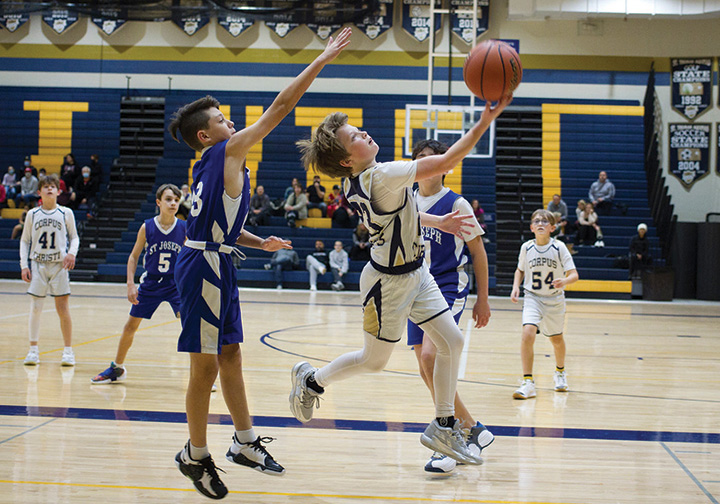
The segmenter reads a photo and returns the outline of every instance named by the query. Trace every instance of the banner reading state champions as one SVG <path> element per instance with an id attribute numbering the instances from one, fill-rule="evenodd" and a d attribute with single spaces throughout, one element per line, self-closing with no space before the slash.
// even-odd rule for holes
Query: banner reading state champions
<path id="1" fill-rule="evenodd" d="M 669 125 L 669 172 L 680 180 L 684 186 L 689 187 L 695 182 L 709 173 L 709 147 L 711 135 L 711 124 L 698 123 L 694 124 L 674 123 Z"/>
<path id="2" fill-rule="evenodd" d="M 671 104 L 676 111 L 691 120 L 696 118 L 711 106 L 712 88 L 712 58 L 681 58 L 683 59 L 671 59 Z"/>

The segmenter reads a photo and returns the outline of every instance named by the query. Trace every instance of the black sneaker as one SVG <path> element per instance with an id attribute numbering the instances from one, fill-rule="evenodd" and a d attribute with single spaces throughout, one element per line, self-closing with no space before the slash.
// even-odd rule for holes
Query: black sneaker
<path id="1" fill-rule="evenodd" d="M 220 479 L 215 465 L 210 455 L 198 461 L 191 458 L 189 454 L 189 447 L 187 443 L 183 450 L 178 453 L 175 458 L 175 462 L 180 472 L 192 481 L 197 491 L 207 497 L 214 499 L 222 499 L 228 494 L 228 490 L 224 484 Z M 218 469 L 223 472 L 222 469 Z"/>
<path id="2" fill-rule="evenodd" d="M 234 434 L 233 439 L 233 445 L 227 452 L 226 457 L 229 461 L 252 468 L 262 473 L 270 475 L 281 476 L 285 474 L 285 468 L 278 464 L 274 459 L 267 451 L 265 447 L 260 442 L 269 443 L 275 439 L 271 437 L 259 437 L 254 441 L 250 443 L 240 443 Z M 238 453 L 233 453 L 233 446 L 240 449 Z"/>

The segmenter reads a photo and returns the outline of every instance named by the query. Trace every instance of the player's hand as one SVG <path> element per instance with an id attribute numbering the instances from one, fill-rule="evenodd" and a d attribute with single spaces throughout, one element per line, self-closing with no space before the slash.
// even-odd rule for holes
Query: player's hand
<path id="1" fill-rule="evenodd" d="M 270 236 L 263 240 L 261 244 L 261 249 L 268 252 L 272 252 L 276 251 L 280 249 L 292 249 L 291 242 L 290 240 L 286 240 L 274 236 Z"/>
<path id="2" fill-rule="evenodd" d="M 63 260 L 63 269 L 70 270 L 74 269 L 75 263 L 75 256 L 71 254 L 67 254 Z"/>
<path id="3" fill-rule="evenodd" d="M 518 303 L 519 299 L 519 287 L 513 287 L 512 291 L 511 292 L 511 301 L 514 303 Z"/>
<path id="4" fill-rule="evenodd" d="M 485 108 L 481 116 L 480 121 L 488 125 L 498 117 L 502 112 L 512 101 L 513 97 L 512 92 L 503 96 L 499 101 L 493 108 L 490 101 L 486 102 Z"/>
<path id="5" fill-rule="evenodd" d="M 330 37 L 327 45 L 320 57 L 324 59 L 326 63 L 328 63 L 335 59 L 350 42 L 350 36 L 353 30 L 349 27 L 345 27 L 335 39 Z"/>
<path id="6" fill-rule="evenodd" d="M 137 297 L 138 299 L 138 290 L 134 283 L 128 285 L 128 291 L 127 296 L 128 300 L 131 304 L 136 305 L 139 303 Z"/>
<path id="7" fill-rule="evenodd" d="M 22 279 L 27 283 L 31 282 L 32 276 L 31 272 L 29 268 L 23 268 L 21 274 Z"/>
<path id="8" fill-rule="evenodd" d="M 552 284 L 555 289 L 560 288 L 565 286 L 566 284 L 566 280 L 563 278 L 559 278 L 554 280 L 553 280 Z"/>
<path id="9" fill-rule="evenodd" d="M 477 300 L 473 307 L 473 313 L 472 317 L 475 322 L 475 328 L 479 329 L 486 326 L 489 322 L 491 316 L 491 312 L 489 304 L 487 300 L 481 301 L 482 300 Z"/>
<path id="10" fill-rule="evenodd" d="M 464 235 L 468 233 L 474 226 L 475 216 L 466 214 L 460 215 L 458 209 L 453 212 L 444 215 L 439 219 L 437 228 L 445 232 L 451 233 L 461 239 L 464 239 Z"/>

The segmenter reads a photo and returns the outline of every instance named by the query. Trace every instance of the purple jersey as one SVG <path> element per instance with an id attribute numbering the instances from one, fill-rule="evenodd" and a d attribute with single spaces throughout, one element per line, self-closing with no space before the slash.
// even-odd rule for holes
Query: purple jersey
<path id="1" fill-rule="evenodd" d="M 176 218 L 172 227 L 166 231 L 159 226 L 157 221 L 158 216 L 144 221 L 145 228 L 146 242 L 145 254 L 143 261 L 143 266 L 148 274 L 160 276 L 166 275 L 173 276 L 177 257 L 185 239 L 186 227 L 186 223 Z"/>

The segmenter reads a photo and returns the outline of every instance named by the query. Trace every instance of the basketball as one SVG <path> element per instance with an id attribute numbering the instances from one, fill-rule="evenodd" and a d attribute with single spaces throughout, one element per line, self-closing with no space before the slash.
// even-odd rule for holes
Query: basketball
<path id="1" fill-rule="evenodd" d="M 463 71 L 463 78 L 469 90 L 481 99 L 488 101 L 497 101 L 506 94 L 515 90 L 521 82 L 522 76 L 522 67 L 520 59 L 513 47 L 504 42 L 496 40 L 487 40 L 474 47 L 465 60 Z"/>

